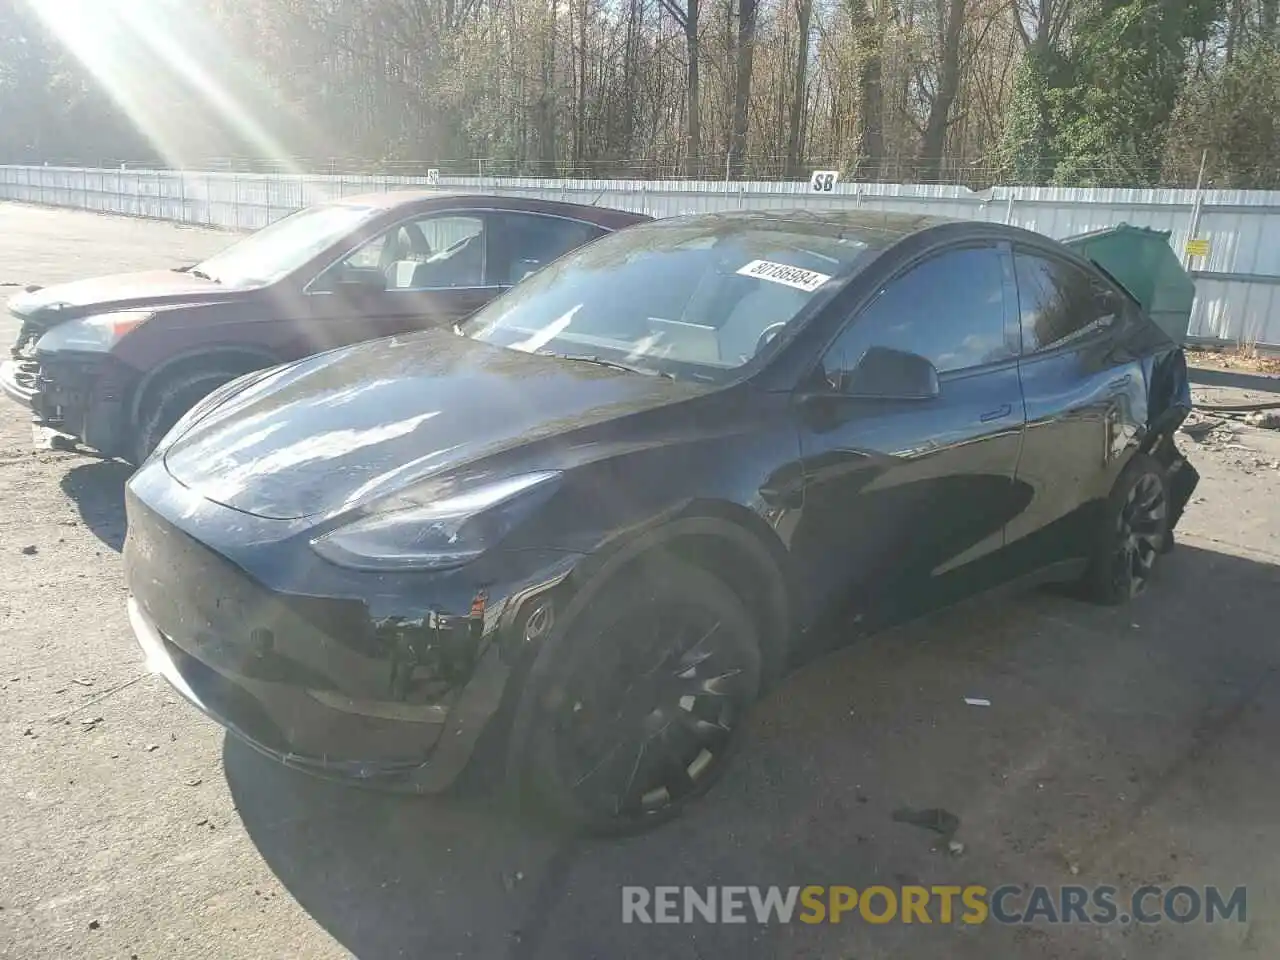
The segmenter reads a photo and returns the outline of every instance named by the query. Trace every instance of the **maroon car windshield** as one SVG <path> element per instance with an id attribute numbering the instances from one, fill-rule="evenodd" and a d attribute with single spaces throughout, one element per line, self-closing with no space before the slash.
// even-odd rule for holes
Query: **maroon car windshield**
<path id="1" fill-rule="evenodd" d="M 227 286 L 259 286 L 276 282 L 300 267 L 380 212 L 376 207 L 347 204 L 325 204 L 307 208 L 291 214 L 244 238 L 196 267 L 195 271 Z"/>

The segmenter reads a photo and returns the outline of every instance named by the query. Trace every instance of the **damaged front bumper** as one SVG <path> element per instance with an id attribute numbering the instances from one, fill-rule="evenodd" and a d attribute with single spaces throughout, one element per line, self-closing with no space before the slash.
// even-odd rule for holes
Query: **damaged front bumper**
<path id="1" fill-rule="evenodd" d="M 35 345 L 39 333 L 31 333 L 25 326 L 7 361 L 0 363 L 0 391 L 31 411 L 33 426 L 67 437 L 110 456 L 117 455 L 123 450 L 126 437 L 128 382 L 118 363 L 108 354 L 61 354 L 37 353 Z"/>
<path id="2" fill-rule="evenodd" d="M 331 567 L 306 548 L 307 524 L 255 518 L 199 498 L 168 477 L 162 462 L 141 467 L 127 488 L 128 534 L 124 555 L 131 627 L 150 670 L 162 675 L 185 699 L 249 746 L 287 766 L 329 779 L 361 782 L 400 792 L 433 793 L 448 789 L 477 755 L 505 749 L 506 714 L 521 689 L 521 678 L 552 623 L 576 556 L 559 551 L 519 553 L 493 560 L 493 567 L 394 577 Z"/>

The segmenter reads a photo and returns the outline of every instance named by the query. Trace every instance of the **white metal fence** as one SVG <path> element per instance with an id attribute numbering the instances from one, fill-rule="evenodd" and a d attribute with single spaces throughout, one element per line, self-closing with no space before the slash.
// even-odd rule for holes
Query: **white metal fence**
<path id="1" fill-rule="evenodd" d="M 228 228 L 256 229 L 300 207 L 322 199 L 395 189 L 431 189 L 527 196 L 616 207 L 661 216 L 745 208 L 861 208 L 1004 221 L 1059 238 L 1121 223 L 1172 231 L 1172 243 L 1181 256 L 1191 235 L 1208 241 L 1208 253 L 1189 260 L 1198 287 L 1190 334 L 1199 340 L 1280 347 L 1280 192 L 1167 189 L 1102 189 L 999 187 L 979 194 L 960 186 L 842 183 L 829 192 L 815 192 L 808 183 L 533 179 L 529 178 L 445 177 L 432 184 L 424 177 L 341 175 L 299 175 L 76 168 L 37 166 L 0 166 L 0 198 Z"/>

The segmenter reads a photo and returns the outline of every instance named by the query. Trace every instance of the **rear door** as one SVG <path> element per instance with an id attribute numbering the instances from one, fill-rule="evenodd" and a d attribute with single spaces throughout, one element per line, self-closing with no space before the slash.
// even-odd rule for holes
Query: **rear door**
<path id="1" fill-rule="evenodd" d="M 521 212 L 505 212 L 492 214 L 496 227 L 492 234 L 490 249 L 490 278 L 501 290 L 505 290 L 564 255 L 610 232 L 595 224 L 558 216 Z"/>
<path id="2" fill-rule="evenodd" d="M 855 366 L 869 346 L 883 346 L 919 354 L 931 360 L 939 371 L 941 395 L 931 400 L 833 400 L 799 414 L 805 489 L 801 517 L 792 542 L 819 603 L 883 608 L 891 615 L 914 612 L 951 601 L 1000 579 L 1004 526 L 1013 509 L 1012 492 L 1023 420 L 1012 319 L 1012 265 L 1006 246 L 984 243 L 946 249 L 906 269 L 890 282 L 851 321 L 823 357 L 821 374 L 832 385 Z"/>
<path id="3" fill-rule="evenodd" d="M 1018 496 L 1026 506 L 1010 523 L 1008 533 L 1011 553 L 1027 570 L 1085 556 L 1102 504 L 1117 476 L 1122 452 L 1146 418 L 1146 396 L 1141 361 L 1123 348 L 1126 330 L 1138 319 L 1135 306 L 1100 274 L 1042 248 L 1016 247 L 1014 253 L 1022 357 L 1018 365 L 1027 424 L 1016 476 Z"/>

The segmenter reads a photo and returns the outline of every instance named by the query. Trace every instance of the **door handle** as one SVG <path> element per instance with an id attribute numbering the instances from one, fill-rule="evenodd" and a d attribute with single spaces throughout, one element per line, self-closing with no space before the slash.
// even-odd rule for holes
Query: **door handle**
<path id="1" fill-rule="evenodd" d="M 1012 409 L 1011 405 L 1007 403 L 995 409 L 981 414 L 981 421 L 985 423 L 1001 419 L 1009 415 Z"/>

